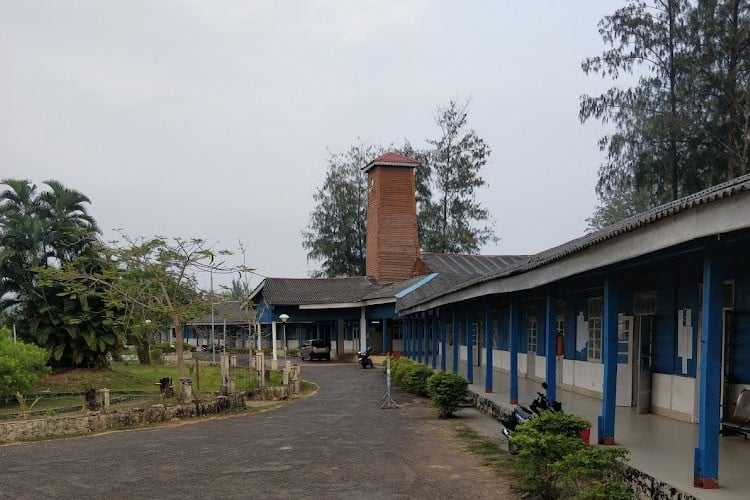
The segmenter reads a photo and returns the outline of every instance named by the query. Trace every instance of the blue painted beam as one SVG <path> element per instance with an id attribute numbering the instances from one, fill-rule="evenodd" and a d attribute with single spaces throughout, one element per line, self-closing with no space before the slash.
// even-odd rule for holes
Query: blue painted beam
<path id="1" fill-rule="evenodd" d="M 695 450 L 694 463 L 694 486 L 709 489 L 718 488 L 720 410 L 722 339 L 722 294 L 723 272 L 720 255 L 717 248 L 712 246 L 708 248 L 704 258 L 703 272 L 701 362 L 700 371 L 698 446 Z"/>
<path id="2" fill-rule="evenodd" d="M 387 353 L 388 351 L 388 327 L 387 329 L 388 322 L 388 318 L 382 318 L 382 348 L 381 352 L 383 353 Z"/>
<path id="3" fill-rule="evenodd" d="M 431 365 L 433 369 L 437 369 L 437 362 L 438 340 L 438 323 L 437 310 L 434 310 L 433 313 L 431 327 L 432 351 L 432 360 Z"/>
<path id="4" fill-rule="evenodd" d="M 404 356 L 408 358 L 410 355 L 409 343 L 410 329 L 410 322 L 411 320 L 409 316 L 406 316 L 403 321 L 403 351 Z"/>
<path id="5" fill-rule="evenodd" d="M 545 375 L 547 386 L 547 397 L 550 402 L 557 400 L 556 395 L 557 378 L 556 359 L 556 338 L 557 334 L 556 311 L 556 300 L 551 290 L 549 291 L 546 298 L 545 317 Z"/>
<path id="6" fill-rule="evenodd" d="M 453 347 L 452 351 L 453 355 L 452 364 L 452 373 L 458 374 L 458 367 L 459 347 L 460 339 L 458 333 L 458 316 L 456 312 L 456 308 L 455 305 L 452 309 L 452 327 Z"/>
<path id="7" fill-rule="evenodd" d="M 605 445 L 615 445 L 615 421 L 616 399 L 617 373 L 618 329 L 618 282 L 610 275 L 605 281 L 604 286 L 603 309 L 603 350 L 602 355 L 604 364 L 602 413 L 598 421 L 598 443 Z"/>
<path id="8" fill-rule="evenodd" d="M 473 384 L 474 372 L 474 361 L 473 338 L 473 329 L 474 308 L 471 304 L 467 306 L 465 317 L 465 331 L 467 350 L 467 364 L 466 377 L 469 384 Z"/>
<path id="9" fill-rule="evenodd" d="M 417 315 L 417 327 L 415 331 L 415 338 L 417 342 L 417 363 L 422 363 L 422 338 L 424 335 L 424 321 L 420 315 Z"/>
<path id="10" fill-rule="evenodd" d="M 509 339 L 510 361 L 510 386 L 509 390 L 510 398 L 510 404 L 518 404 L 518 356 L 520 336 L 520 301 L 518 297 L 512 297 L 510 302 L 509 321 Z"/>
<path id="11" fill-rule="evenodd" d="M 439 321 L 440 325 L 441 358 L 440 367 L 444 373 L 447 369 L 447 342 L 446 327 L 447 329 L 445 313 L 446 314 L 445 308 L 441 312 Z"/>
<path id="12" fill-rule="evenodd" d="M 484 347 L 485 351 L 485 393 L 491 393 L 493 389 L 493 342 L 492 333 L 490 300 L 489 299 L 485 301 L 484 319 L 484 337 L 485 343 Z"/>

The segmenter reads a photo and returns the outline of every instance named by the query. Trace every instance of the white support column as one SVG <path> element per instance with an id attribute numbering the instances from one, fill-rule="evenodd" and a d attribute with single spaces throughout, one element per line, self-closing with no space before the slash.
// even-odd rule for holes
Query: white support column
<path id="1" fill-rule="evenodd" d="M 360 324 L 360 344 L 359 351 L 365 352 L 367 348 L 367 332 L 366 311 L 366 307 L 362 305 L 361 309 Z"/>
<path id="2" fill-rule="evenodd" d="M 277 351 L 276 347 L 277 341 L 277 335 L 276 324 L 277 324 L 274 320 L 272 323 L 272 360 L 271 364 L 272 370 L 278 370 Z"/>

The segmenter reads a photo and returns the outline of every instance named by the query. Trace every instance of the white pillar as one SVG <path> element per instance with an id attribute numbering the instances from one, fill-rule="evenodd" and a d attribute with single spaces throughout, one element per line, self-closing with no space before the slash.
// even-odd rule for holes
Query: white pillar
<path id="1" fill-rule="evenodd" d="M 272 370 L 278 370 L 277 352 L 276 348 L 277 338 L 276 322 L 274 320 L 272 323 L 272 361 L 271 366 L 272 364 Z"/>
<path id="2" fill-rule="evenodd" d="M 367 335 L 366 309 L 367 307 L 363 306 L 361 307 L 360 326 L 360 342 L 359 351 L 363 352 L 366 351 Z"/>

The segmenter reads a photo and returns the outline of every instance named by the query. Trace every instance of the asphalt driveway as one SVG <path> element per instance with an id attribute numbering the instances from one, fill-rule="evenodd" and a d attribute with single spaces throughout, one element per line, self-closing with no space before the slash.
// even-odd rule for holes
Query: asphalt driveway
<path id="1" fill-rule="evenodd" d="M 77 438 L 0 446 L 0 498 L 342 498 L 508 498 L 506 483 L 493 472 L 479 465 L 476 457 L 462 450 L 462 441 L 456 437 L 451 423 L 437 419 L 433 409 L 405 394 L 395 393 L 400 409 L 379 409 L 385 386 L 383 370 L 363 370 L 355 364 L 304 363 L 303 378 L 319 383 L 320 390 L 314 395 L 267 412 Z"/>

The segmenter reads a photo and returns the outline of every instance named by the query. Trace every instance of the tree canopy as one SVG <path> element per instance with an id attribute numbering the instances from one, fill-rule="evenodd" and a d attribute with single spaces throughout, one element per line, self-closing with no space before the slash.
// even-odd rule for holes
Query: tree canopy
<path id="1" fill-rule="evenodd" d="M 367 163 L 383 152 L 383 148 L 361 143 L 353 146 L 344 153 L 330 155 L 325 179 L 323 185 L 317 189 L 313 197 L 316 203 L 307 228 L 302 231 L 303 248 L 307 250 L 307 260 L 320 261 L 322 269 L 315 275 L 328 277 L 365 275 L 367 194 L 366 180 L 361 170 Z"/>
<path id="2" fill-rule="evenodd" d="M 599 140 L 599 148 L 608 155 L 600 168 L 596 190 L 600 203 L 589 222 L 592 229 L 615 222 L 621 218 L 700 190 L 750 171 L 750 3 L 746 0 L 648 0 L 628 0 L 624 6 L 601 20 L 598 30 L 607 48 L 601 55 L 587 58 L 581 63 L 584 72 L 616 81 L 636 76 L 635 84 L 628 87 L 615 86 L 598 96 L 582 95 L 579 115 L 582 122 L 594 119 L 613 126 L 614 131 Z"/>
<path id="3" fill-rule="evenodd" d="M 424 251 L 438 252 L 475 253 L 487 242 L 496 239 L 488 211 L 475 200 L 476 189 L 486 186 L 480 172 L 487 162 L 492 149 L 468 125 L 467 112 L 468 104 L 452 100 L 447 105 L 438 107 L 436 121 L 441 133 L 436 139 L 428 140 L 426 149 L 415 149 L 408 139 L 401 148 L 388 147 L 420 161 L 415 171 L 416 195 L 420 243 Z M 343 153 L 330 155 L 324 183 L 314 194 L 315 206 L 306 229 L 302 231 L 303 243 L 309 261 L 319 261 L 322 267 L 314 275 L 331 277 L 365 275 L 367 199 L 366 180 L 361 169 L 386 150 L 382 147 L 366 145 L 361 142 Z"/>
<path id="4" fill-rule="evenodd" d="M 40 282 L 40 272 L 63 265 L 83 269 L 95 269 L 103 265 L 99 252 L 98 228 L 94 219 L 87 213 L 86 206 L 91 201 L 80 192 L 67 188 L 57 181 L 46 181 L 47 191 L 40 191 L 28 180 L 7 179 L 2 181 L 3 190 L 0 194 L 0 303 L 3 310 L 18 325 L 20 337 L 47 349 L 50 364 L 61 366 L 98 366 L 107 363 L 107 355 L 116 352 L 122 345 L 123 338 L 117 333 L 113 320 L 114 313 L 98 300 L 88 301 L 76 295 L 62 295 L 57 284 Z"/>

